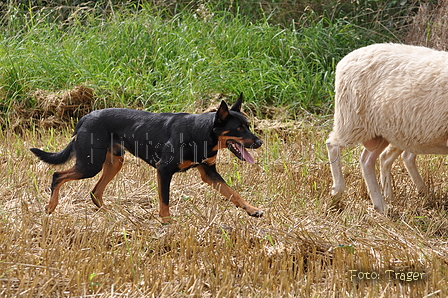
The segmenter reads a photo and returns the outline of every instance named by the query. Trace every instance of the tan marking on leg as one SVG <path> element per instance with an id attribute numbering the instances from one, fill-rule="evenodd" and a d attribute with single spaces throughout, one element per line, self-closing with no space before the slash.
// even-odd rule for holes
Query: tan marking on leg
<path id="1" fill-rule="evenodd" d="M 188 161 L 183 161 L 182 163 L 178 164 L 179 171 L 180 170 L 184 170 L 189 168 L 195 164 L 198 164 L 191 161 L 187 160 Z"/>
<path id="2" fill-rule="evenodd" d="M 96 206 L 101 207 L 104 205 L 102 198 L 105 189 L 107 185 L 116 175 L 121 169 L 123 164 L 124 160 L 123 156 L 117 156 L 108 151 L 105 162 L 103 164 L 102 171 L 102 175 L 101 177 L 91 192 L 91 196 L 92 200 Z"/>
<path id="3" fill-rule="evenodd" d="M 166 205 L 163 200 L 163 197 L 161 185 L 162 185 L 161 180 L 159 173 L 157 175 L 158 182 L 158 186 L 159 204 L 159 216 L 160 216 L 163 223 L 169 223 L 171 220 L 169 208 L 169 205 Z"/>
<path id="4" fill-rule="evenodd" d="M 211 157 L 204 160 L 203 159 L 203 163 L 205 163 L 210 166 L 211 165 L 217 164 L 216 163 L 217 155 L 215 155 Z"/>
<path id="5" fill-rule="evenodd" d="M 55 183 L 54 181 L 53 184 L 51 196 L 49 202 L 46 206 L 46 211 L 49 215 L 50 214 L 54 211 L 58 204 L 59 192 L 60 187 L 66 182 L 73 180 L 77 180 L 81 178 L 82 176 L 81 174 L 76 171 L 75 166 L 70 169 L 65 171 L 53 173 L 57 176 Z"/>
<path id="6" fill-rule="evenodd" d="M 208 176 L 203 168 L 197 167 L 201 175 L 202 180 L 213 187 L 214 189 L 218 190 L 221 194 L 227 198 L 238 207 L 244 209 L 249 215 L 253 216 L 258 217 L 262 216 L 263 212 L 257 208 L 252 206 L 248 203 L 234 190 L 224 182 L 220 181 L 215 181 Z"/>

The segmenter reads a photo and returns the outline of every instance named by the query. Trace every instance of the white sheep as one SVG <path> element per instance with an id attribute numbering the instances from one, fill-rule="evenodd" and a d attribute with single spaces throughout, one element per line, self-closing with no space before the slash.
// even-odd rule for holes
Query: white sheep
<path id="1" fill-rule="evenodd" d="M 383 214 L 387 210 L 375 172 L 375 162 L 385 148 L 391 143 L 393 153 L 386 153 L 385 161 L 389 157 L 394 159 L 404 150 L 411 156 L 411 176 L 415 179 L 415 154 L 448 154 L 448 53 L 423 47 L 395 44 L 374 44 L 351 52 L 340 61 L 336 67 L 334 127 L 327 141 L 327 146 L 333 179 L 332 195 L 340 196 L 346 187 L 339 158 L 341 149 L 362 143 L 365 148 L 360 158 L 362 173 L 375 209 Z M 391 193 L 390 180 L 390 166 L 385 163 L 383 175 L 386 192 Z M 421 179 L 417 184 L 420 188 L 423 183 Z M 389 179 L 386 173 L 389 166 Z"/>

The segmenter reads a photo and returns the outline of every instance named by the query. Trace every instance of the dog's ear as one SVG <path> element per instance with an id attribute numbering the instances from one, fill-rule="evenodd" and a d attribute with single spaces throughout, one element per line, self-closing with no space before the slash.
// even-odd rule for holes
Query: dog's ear
<path id="1" fill-rule="evenodd" d="M 237 101 L 235 103 L 231 108 L 230 110 L 233 111 L 237 112 L 241 112 L 242 103 L 243 97 L 243 93 L 240 93 L 239 97 Z"/>
<path id="2" fill-rule="evenodd" d="M 222 101 L 216 113 L 215 120 L 215 124 L 220 124 L 224 122 L 227 118 L 229 115 L 229 110 L 227 104 L 226 105 L 225 101 Z"/>

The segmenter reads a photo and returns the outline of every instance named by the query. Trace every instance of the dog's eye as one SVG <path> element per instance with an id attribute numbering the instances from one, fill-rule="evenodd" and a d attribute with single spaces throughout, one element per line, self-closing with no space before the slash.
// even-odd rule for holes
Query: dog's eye
<path id="1" fill-rule="evenodd" d="M 246 124 L 240 124 L 242 125 L 238 127 L 237 130 L 240 131 L 244 130 L 245 129 L 249 129 L 248 124 L 249 123 L 244 123 Z"/>

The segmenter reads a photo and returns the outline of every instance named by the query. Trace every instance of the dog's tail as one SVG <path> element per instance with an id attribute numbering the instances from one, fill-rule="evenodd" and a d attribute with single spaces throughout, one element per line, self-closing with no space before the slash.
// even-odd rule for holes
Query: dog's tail
<path id="1" fill-rule="evenodd" d="M 41 160 L 47 163 L 55 165 L 62 164 L 68 161 L 72 157 L 74 152 L 73 147 L 73 139 L 68 145 L 66 148 L 61 151 L 54 153 L 46 152 L 42 150 L 35 148 L 31 148 L 30 150 Z"/>

